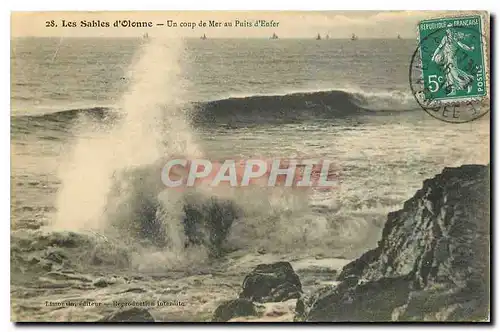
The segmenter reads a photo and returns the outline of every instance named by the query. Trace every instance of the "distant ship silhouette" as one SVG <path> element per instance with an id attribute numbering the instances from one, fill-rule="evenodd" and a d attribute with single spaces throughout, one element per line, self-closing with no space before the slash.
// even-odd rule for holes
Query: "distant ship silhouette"
<path id="1" fill-rule="evenodd" d="M 327 34 L 325 38 L 327 40 L 331 39 L 330 38 L 328 34 Z"/>
<path id="2" fill-rule="evenodd" d="M 400 35 L 401 34 L 398 34 L 397 39 L 402 39 Z"/>
<path id="3" fill-rule="evenodd" d="M 206 40 L 207 38 L 205 33 L 202 37 L 199 38 L 202 40 Z"/>
<path id="4" fill-rule="evenodd" d="M 352 42 L 353 41 L 358 40 L 358 37 L 353 33 L 351 37 Z"/>
<path id="5" fill-rule="evenodd" d="M 148 39 L 149 37 L 148 33 L 146 33 L 143 35 L 143 39 Z"/>
<path id="6" fill-rule="evenodd" d="M 275 34 L 277 33 L 273 33 L 272 37 L 269 38 L 272 39 L 279 39 L 277 35 Z"/>
<path id="7" fill-rule="evenodd" d="M 319 33 L 318 34 L 316 38 L 316 40 L 321 40 L 321 37 Z"/>

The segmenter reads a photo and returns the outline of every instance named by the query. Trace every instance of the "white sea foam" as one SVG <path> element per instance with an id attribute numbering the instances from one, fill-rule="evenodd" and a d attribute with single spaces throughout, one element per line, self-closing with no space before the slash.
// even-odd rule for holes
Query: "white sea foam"
<path id="1" fill-rule="evenodd" d="M 108 130 L 97 124 L 84 121 L 79 122 L 78 131 L 79 135 L 61 166 L 58 174 L 62 182 L 57 201 L 57 213 L 53 227 L 72 230 L 85 229 L 101 229 L 106 226 L 104 214 L 110 191 L 113 184 L 113 176 L 122 171 L 153 164 L 166 155 L 179 153 L 195 156 L 200 152 L 193 140 L 191 131 L 186 122 L 183 105 L 183 92 L 186 83 L 183 79 L 180 61 L 183 51 L 182 41 L 172 40 L 151 39 L 150 43 L 144 44 L 127 74 L 131 83 L 127 91 L 121 98 L 117 106 L 124 114 L 119 123 Z M 125 188 L 128 183 L 121 183 Z"/>
<path id="2" fill-rule="evenodd" d="M 188 82 L 182 77 L 182 59 L 183 46 L 181 41 L 152 39 L 140 51 L 128 74 L 130 86 L 117 105 L 124 115 L 111 128 L 83 119 L 78 122 L 77 131 L 78 135 L 62 163 L 58 174 L 62 183 L 57 199 L 57 213 L 51 227 L 55 230 L 90 231 L 105 233 L 116 229 L 114 241 L 123 241 L 140 227 L 141 220 L 148 218 L 158 219 L 165 229 L 167 248 L 138 248 L 133 256 L 133 265 L 142 270 L 147 270 L 155 267 L 180 266 L 199 263 L 205 260 L 205 254 L 199 247 L 185 248 L 184 244 L 185 238 L 182 220 L 184 197 L 182 193 L 163 190 L 161 179 L 161 161 L 170 156 L 199 157 L 203 154 L 195 141 L 193 132 L 188 124 L 183 93 Z M 260 241 L 259 234 L 272 234 L 265 240 L 281 249 L 288 250 L 297 240 L 303 238 L 305 230 L 302 218 L 290 218 L 296 215 L 301 216 L 307 207 L 307 199 L 290 191 L 270 191 L 257 189 L 234 194 L 230 199 L 240 205 L 245 216 L 244 224 L 231 231 L 232 239 L 240 239 L 242 243 L 251 244 Z M 211 193 L 200 190 L 202 196 L 209 197 Z"/>

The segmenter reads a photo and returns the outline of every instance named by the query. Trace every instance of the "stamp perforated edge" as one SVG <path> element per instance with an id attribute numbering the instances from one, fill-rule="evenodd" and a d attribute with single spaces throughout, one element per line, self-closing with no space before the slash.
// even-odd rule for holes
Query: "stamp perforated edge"
<path id="1" fill-rule="evenodd" d="M 448 14 L 444 14 L 434 18 L 425 19 L 418 22 L 415 28 L 417 41 L 417 48 L 419 53 L 421 52 L 420 47 L 421 42 L 420 37 L 420 32 L 419 27 L 422 22 L 434 21 L 448 19 L 461 19 L 473 16 L 479 16 L 481 24 L 481 36 L 483 61 L 485 65 L 485 80 L 484 78 L 486 92 L 485 96 L 459 97 L 452 99 L 447 99 L 433 100 L 425 104 L 428 108 L 439 107 L 448 105 L 467 104 L 473 102 L 480 103 L 489 102 L 490 96 L 490 66 L 489 62 L 490 54 L 490 47 L 489 38 L 490 26 L 489 13 L 485 11 L 468 11 L 466 12 L 451 12 Z M 422 67 L 422 56 L 420 55 L 417 63 Z M 424 79 L 422 70 L 422 80 Z"/>

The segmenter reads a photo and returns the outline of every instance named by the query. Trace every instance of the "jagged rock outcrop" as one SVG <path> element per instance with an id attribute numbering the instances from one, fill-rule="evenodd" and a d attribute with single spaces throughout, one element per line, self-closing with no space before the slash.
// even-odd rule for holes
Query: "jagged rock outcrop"
<path id="1" fill-rule="evenodd" d="M 403 209 L 389 214 L 378 246 L 344 267 L 338 278 L 339 285 L 320 290 L 308 298 L 301 298 L 297 304 L 295 321 L 480 321 L 489 319 L 490 213 L 490 183 L 489 166 L 465 165 L 457 168 L 445 168 L 442 173 L 424 182 L 422 188 L 410 199 L 404 203 Z"/>
<path id="2" fill-rule="evenodd" d="M 291 299 L 295 299 L 300 297 L 302 293 L 302 288 L 300 280 L 298 276 L 293 269 L 289 262 L 282 261 L 270 264 L 260 264 L 248 275 L 244 279 L 241 292 L 238 299 L 227 301 L 218 306 L 214 313 L 212 322 L 225 322 L 238 317 L 244 317 L 253 316 L 262 318 L 261 316 L 266 314 L 265 306 L 258 303 L 280 302 L 284 302 Z M 268 315 L 282 316 L 287 313 L 279 310 L 275 310 Z"/>
<path id="3" fill-rule="evenodd" d="M 258 315 L 256 308 L 252 302 L 246 299 L 236 299 L 234 300 L 227 301 L 218 306 L 213 315 L 212 322 L 226 322 L 233 318 L 237 317 L 256 316 Z"/>
<path id="4" fill-rule="evenodd" d="M 299 298 L 302 292 L 302 286 L 299 277 L 294 271 L 289 262 L 277 262 L 272 264 L 260 264 L 248 275 L 245 278 L 242 286 L 243 290 L 239 297 L 258 302 L 280 302 L 295 298 Z"/>
<path id="5" fill-rule="evenodd" d="M 105 317 L 97 322 L 103 322 L 107 323 L 114 322 L 155 322 L 153 317 L 147 309 L 134 307 L 126 309 L 122 310 L 119 310 Z"/>

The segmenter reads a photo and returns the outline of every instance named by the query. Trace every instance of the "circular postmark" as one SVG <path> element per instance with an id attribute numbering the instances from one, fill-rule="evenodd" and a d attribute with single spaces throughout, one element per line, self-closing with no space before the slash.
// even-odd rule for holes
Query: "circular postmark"
<path id="1" fill-rule="evenodd" d="M 461 123 L 473 121 L 487 114 L 490 109 L 489 101 L 485 98 L 487 90 L 487 81 L 483 50 L 478 48 L 482 48 L 485 38 L 478 30 L 465 27 L 458 28 L 441 28 L 431 32 L 420 39 L 418 46 L 412 56 L 409 71 L 409 80 L 411 91 L 417 102 L 426 113 L 442 121 L 453 123 Z"/>

